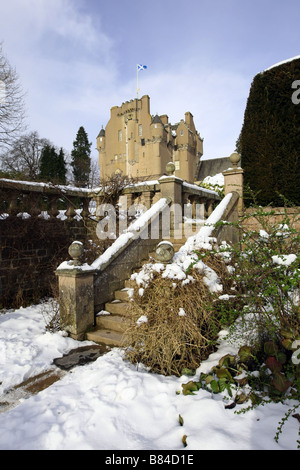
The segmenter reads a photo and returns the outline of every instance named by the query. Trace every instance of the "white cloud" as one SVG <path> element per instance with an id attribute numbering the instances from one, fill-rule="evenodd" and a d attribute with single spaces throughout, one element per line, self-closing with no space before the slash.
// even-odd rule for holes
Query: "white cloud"
<path id="1" fill-rule="evenodd" d="M 174 123 L 184 118 L 184 112 L 189 111 L 193 114 L 196 127 L 204 141 L 204 158 L 229 156 L 235 149 L 235 144 L 240 132 L 243 121 L 243 115 L 249 91 L 250 83 L 245 77 L 217 67 L 209 68 L 200 64 L 191 66 L 188 62 L 178 69 L 151 76 L 149 69 L 149 78 L 145 74 L 140 84 L 142 93 L 149 94 L 151 98 L 152 114 L 168 114 L 170 122 Z"/>
<path id="2" fill-rule="evenodd" d="M 4 49 L 11 63 L 16 67 L 24 88 L 28 93 L 27 101 L 30 130 L 39 130 L 40 136 L 48 138 L 58 145 L 70 150 L 79 127 L 83 125 L 88 133 L 94 149 L 96 137 L 102 125 L 105 126 L 110 116 L 110 108 L 136 97 L 136 76 L 134 68 L 132 72 L 132 79 L 125 79 L 118 68 L 117 51 L 113 38 L 103 32 L 101 13 L 86 13 L 84 0 L 11 0 L 1 5 L 0 30 L 0 40 L 4 41 Z M 219 69 L 215 64 L 209 66 L 205 65 L 199 56 L 182 60 L 180 67 L 174 66 L 163 72 L 153 71 L 149 62 L 147 71 L 140 73 L 140 95 L 149 94 L 151 101 L 151 113 L 168 114 L 172 124 L 183 118 L 186 111 L 190 111 L 194 116 L 196 127 L 204 139 L 204 157 L 228 156 L 234 149 L 235 143 L 240 131 L 250 84 L 243 76 Z M 124 63 L 127 57 L 122 57 Z"/>
<path id="3" fill-rule="evenodd" d="M 78 114 L 82 115 L 84 121 L 90 111 L 94 117 L 98 106 L 96 102 L 98 96 L 107 92 L 116 79 L 116 67 L 113 62 L 113 41 L 101 30 L 101 18 L 93 18 L 79 9 L 84 4 L 79 0 L 75 2 L 68 0 L 53 0 L 49 1 L 37 0 L 12 0 L 1 6 L 0 29 L 0 38 L 3 42 L 3 49 L 12 65 L 16 66 L 22 85 L 27 94 L 27 102 L 29 127 L 38 130 L 41 136 L 49 138 L 56 144 L 71 148 L 80 124 Z"/>

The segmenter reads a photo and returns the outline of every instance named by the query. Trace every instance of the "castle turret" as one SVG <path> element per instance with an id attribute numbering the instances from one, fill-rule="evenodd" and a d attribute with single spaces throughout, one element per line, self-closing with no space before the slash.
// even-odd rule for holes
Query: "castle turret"
<path id="1" fill-rule="evenodd" d="M 97 149 L 100 150 L 104 149 L 105 147 L 105 131 L 102 125 L 102 127 L 97 137 Z"/>
<path id="2" fill-rule="evenodd" d="M 166 136 L 166 131 L 165 133 L 164 125 L 160 117 L 156 114 L 151 123 L 151 132 L 152 138 L 163 140 L 165 140 Z"/>

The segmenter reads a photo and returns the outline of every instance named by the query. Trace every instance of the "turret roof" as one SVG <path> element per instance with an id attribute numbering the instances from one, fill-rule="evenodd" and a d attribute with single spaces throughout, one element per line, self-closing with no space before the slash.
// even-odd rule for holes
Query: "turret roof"
<path id="1" fill-rule="evenodd" d="M 103 129 L 103 125 L 98 135 L 98 137 L 105 136 L 105 130 Z"/>
<path id="2" fill-rule="evenodd" d="M 158 123 L 163 124 L 159 116 L 158 115 L 157 113 L 153 119 L 152 118 L 152 123 Z"/>

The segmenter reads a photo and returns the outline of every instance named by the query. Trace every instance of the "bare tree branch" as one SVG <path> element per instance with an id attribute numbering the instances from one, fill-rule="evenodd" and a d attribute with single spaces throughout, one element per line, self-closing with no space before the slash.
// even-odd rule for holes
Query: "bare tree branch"
<path id="1" fill-rule="evenodd" d="M 2 169 L 12 174 L 12 177 L 21 177 L 35 181 L 38 177 L 40 161 L 42 150 L 47 144 L 51 145 L 50 141 L 44 138 L 40 138 L 37 132 L 33 131 L 28 134 L 24 135 L 17 139 L 11 149 L 2 156 Z"/>
<path id="2" fill-rule="evenodd" d="M 12 143 L 25 129 L 24 121 L 25 121 L 24 94 L 19 82 L 19 78 L 15 70 L 4 55 L 2 49 L 2 43 L 0 43 L 0 150 L 7 149 Z"/>

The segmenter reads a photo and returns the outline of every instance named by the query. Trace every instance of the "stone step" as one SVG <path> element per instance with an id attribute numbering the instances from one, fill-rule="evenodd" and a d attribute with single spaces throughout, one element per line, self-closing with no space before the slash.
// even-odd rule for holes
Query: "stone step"
<path id="1" fill-rule="evenodd" d="M 97 329 L 111 330 L 117 332 L 123 333 L 125 331 L 126 327 L 126 319 L 124 316 L 108 314 L 109 315 L 100 315 L 96 317 L 96 321 Z"/>
<path id="2" fill-rule="evenodd" d="M 124 282 L 125 288 L 133 288 L 137 286 L 136 282 L 134 281 L 136 280 L 127 279 L 129 280 L 125 280 L 125 284 Z"/>
<path id="3" fill-rule="evenodd" d="M 111 313 L 112 314 L 122 315 L 124 316 L 128 315 L 129 302 L 123 302 L 119 300 L 114 300 L 116 301 L 109 302 L 105 304 L 105 310 Z"/>
<path id="4" fill-rule="evenodd" d="M 122 333 L 110 330 L 100 329 L 95 329 L 95 330 L 86 334 L 86 338 L 88 341 L 92 341 L 98 344 L 104 344 L 108 346 L 115 347 L 122 347 L 124 344 L 124 338 Z"/>
<path id="5" fill-rule="evenodd" d="M 99 344 L 103 344 L 114 347 L 122 347 L 124 344 L 124 332 L 126 328 L 126 318 L 129 312 L 130 290 L 134 288 L 136 285 L 135 281 L 129 279 L 124 282 L 125 288 L 115 291 L 114 296 L 115 296 L 115 300 L 105 303 L 105 310 L 108 314 L 101 314 L 96 317 L 96 326 L 94 330 L 86 335 L 87 340 L 89 340 Z M 166 241 L 169 241 L 173 244 L 175 252 L 179 250 L 182 245 L 186 242 L 186 238 L 172 238 Z M 142 263 L 143 265 L 151 260 L 155 260 L 155 252 L 151 252 L 147 260 Z"/>
<path id="6" fill-rule="evenodd" d="M 130 300 L 130 293 L 131 289 L 125 287 L 124 289 L 115 291 L 115 300 L 128 301 Z"/>

